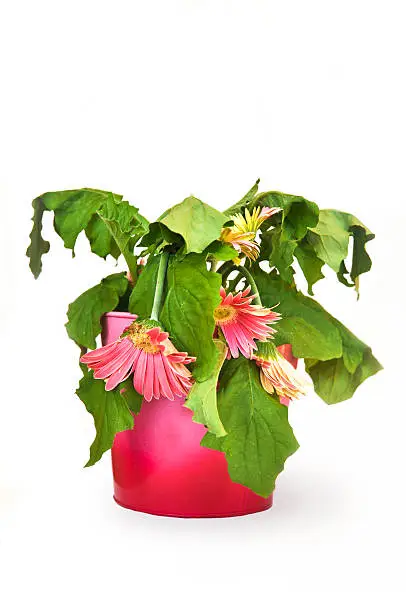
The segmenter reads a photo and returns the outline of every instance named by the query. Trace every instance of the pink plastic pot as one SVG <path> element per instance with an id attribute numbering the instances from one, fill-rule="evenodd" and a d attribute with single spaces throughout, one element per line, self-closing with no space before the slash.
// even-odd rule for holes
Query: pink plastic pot
<path id="1" fill-rule="evenodd" d="M 188 518 L 226 517 L 248 514 L 265 510 L 272 506 L 272 495 L 265 500 L 244 486 L 231 482 L 224 453 L 200 447 L 200 441 L 207 431 L 205 427 L 192 421 L 192 412 L 184 406 L 182 398 L 172 401 L 161 399 L 143 403 L 140 413 L 135 418 L 134 429 L 116 434 L 112 450 L 112 458 L 114 482 L 114 498 L 117 503 L 127 508 L 152 514 Z M 117 339 L 135 317 L 127 313 L 112 312 L 106 314 L 103 320 L 102 342 L 106 344 Z M 296 365 L 290 350 L 290 345 L 284 345 L 283 353 Z"/>

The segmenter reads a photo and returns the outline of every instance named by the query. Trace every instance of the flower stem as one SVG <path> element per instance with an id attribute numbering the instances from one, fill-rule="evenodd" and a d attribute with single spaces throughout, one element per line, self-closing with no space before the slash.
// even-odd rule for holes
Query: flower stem
<path id="1" fill-rule="evenodd" d="M 245 277 L 248 282 L 251 286 L 251 288 L 256 296 L 254 300 L 253 301 L 254 304 L 262 306 L 262 303 L 259 294 L 258 288 L 255 281 L 253 277 L 246 267 L 242 265 L 236 266 L 236 267 Z"/>
<path id="2" fill-rule="evenodd" d="M 208 260 L 210 263 L 210 271 L 215 272 L 216 272 L 217 264 L 218 263 L 216 258 L 214 256 L 210 256 L 208 259 Z"/>
<path id="3" fill-rule="evenodd" d="M 150 318 L 155 321 L 159 321 L 159 317 L 162 303 L 163 292 L 169 256 L 169 252 L 163 252 L 160 257 L 156 286 L 153 305 Z"/>

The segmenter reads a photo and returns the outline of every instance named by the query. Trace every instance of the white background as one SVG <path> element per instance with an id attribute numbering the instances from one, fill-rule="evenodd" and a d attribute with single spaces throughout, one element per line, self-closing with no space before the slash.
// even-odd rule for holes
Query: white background
<path id="1" fill-rule="evenodd" d="M 0 3 L 0 97 L 1 315 L 0 542 L 0 607 L 6 612 L 40 610 L 282 610 L 404 610 L 405 484 L 404 264 L 405 232 L 405 82 L 404 1 L 233 0 L 79 1 L 10 1 Z M 328 408 L 314 395 L 291 408 L 291 419 L 301 446 L 278 481 L 273 510 L 244 518 L 203 521 L 157 518 L 125 511 L 113 503 L 109 456 L 92 469 L 82 470 L 93 434 L 92 420 L 74 394 L 79 373 L 76 347 L 68 340 L 63 326 L 68 302 L 116 268 L 90 254 L 84 240 L 80 239 L 74 261 L 46 222 L 52 246 L 39 281 L 32 280 L 24 254 L 30 229 L 31 199 L 45 191 L 88 186 L 120 192 L 151 219 L 192 192 L 220 210 L 238 200 L 259 176 L 263 188 L 304 195 L 326 208 L 333 207 L 352 212 L 378 235 L 369 248 L 374 260 L 373 271 L 362 277 L 360 301 L 330 275 L 316 287 L 316 298 L 372 347 L 386 370 L 364 384 L 351 401 Z"/>

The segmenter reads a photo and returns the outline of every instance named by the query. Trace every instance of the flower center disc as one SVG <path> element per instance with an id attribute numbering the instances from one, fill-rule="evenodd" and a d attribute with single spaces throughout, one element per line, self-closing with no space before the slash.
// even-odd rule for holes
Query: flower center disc
<path id="1" fill-rule="evenodd" d="M 235 319 L 236 313 L 234 306 L 218 306 L 214 311 L 214 317 L 217 322 L 222 324 L 231 322 Z"/>
<path id="2" fill-rule="evenodd" d="M 147 353 L 155 354 L 155 353 L 159 352 L 159 347 L 153 344 L 149 335 L 142 326 L 135 323 L 136 324 L 132 324 L 128 330 L 128 336 L 131 340 L 134 346 Z"/>

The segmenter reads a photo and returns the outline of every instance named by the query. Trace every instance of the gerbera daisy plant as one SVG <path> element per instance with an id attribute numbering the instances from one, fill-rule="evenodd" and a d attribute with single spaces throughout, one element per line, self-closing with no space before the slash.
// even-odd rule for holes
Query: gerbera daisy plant
<path id="1" fill-rule="evenodd" d="M 372 268 L 366 245 L 375 236 L 353 215 L 333 209 L 322 209 L 305 198 L 273 191 L 259 192 L 258 181 L 238 203 L 221 212 L 192 196 L 163 213 L 156 222 L 150 222 L 133 206 L 116 194 L 93 189 L 47 192 L 33 201 L 33 227 L 27 252 L 35 279 L 40 275 L 43 257 L 51 245 L 42 236 L 42 216 L 49 211 L 54 215 L 54 229 L 73 252 L 78 235 L 84 231 L 93 253 L 100 257 L 117 259 L 121 271 L 108 276 L 68 305 L 67 335 L 77 344 L 82 375 L 77 394 L 94 418 L 96 435 L 87 465 L 93 465 L 112 444 L 116 433 L 133 427 L 134 415 L 153 400 L 183 398 L 194 419 L 208 429 L 200 444 L 216 452 L 225 452 L 230 478 L 264 497 L 270 495 L 286 460 L 299 446 L 288 420 L 288 403 L 314 391 L 329 405 L 349 399 L 360 384 L 382 368 L 370 349 L 312 297 L 314 284 L 324 278 L 323 266 L 331 267 L 344 287 L 353 287 L 359 296 L 359 277 Z M 112 311 L 130 312 L 129 324 L 118 339 L 100 347 L 103 315 Z M 307 293 L 300 291 L 295 280 L 300 276 L 307 281 Z"/>

